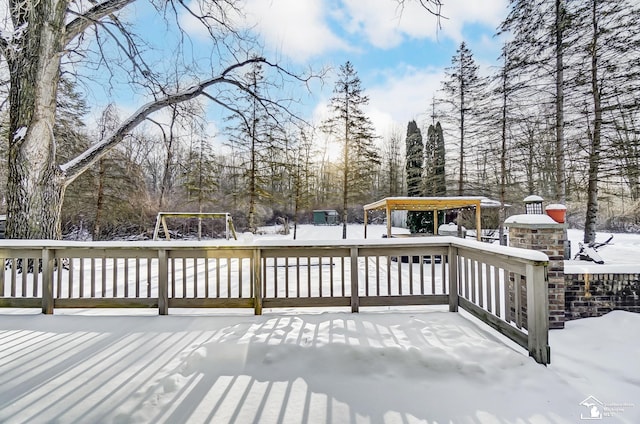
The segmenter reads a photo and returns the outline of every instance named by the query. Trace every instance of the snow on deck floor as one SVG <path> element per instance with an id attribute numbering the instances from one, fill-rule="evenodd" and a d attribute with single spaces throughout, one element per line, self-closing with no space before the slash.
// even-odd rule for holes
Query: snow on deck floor
<path id="1" fill-rule="evenodd" d="M 604 402 L 636 402 L 640 397 L 638 341 L 606 361 L 599 359 L 613 347 L 590 342 L 588 328 L 596 328 L 599 341 L 605 343 L 614 331 L 601 331 L 622 322 L 630 334 L 640 334 L 640 316 L 621 312 L 602 318 L 568 323 L 568 329 L 552 333 L 552 365 L 546 369 L 503 341 L 493 331 L 460 314 L 434 309 L 397 312 L 266 313 L 262 316 L 236 314 L 223 316 L 97 316 L 98 311 L 65 311 L 65 315 L 3 315 L 0 320 L 0 423 L 208 423 L 298 423 L 302 422 L 325 423 L 576 423 L 586 408 L 579 404 L 591 394 Z M 640 405 L 634 405 L 608 422 L 640 422 Z"/>

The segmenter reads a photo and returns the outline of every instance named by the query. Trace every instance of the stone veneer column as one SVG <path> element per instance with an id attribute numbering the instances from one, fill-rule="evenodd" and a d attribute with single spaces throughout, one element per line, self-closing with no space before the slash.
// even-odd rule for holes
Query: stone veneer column
<path id="1" fill-rule="evenodd" d="M 509 218 L 505 224 L 509 230 L 509 246 L 540 251 L 544 253 L 549 257 L 548 274 L 549 302 L 549 329 L 564 329 L 565 315 L 565 289 L 564 262 L 565 242 L 567 238 L 567 224 L 558 224 L 546 215 L 520 215 Z M 547 217 L 549 222 L 526 223 L 533 221 L 547 221 Z"/>

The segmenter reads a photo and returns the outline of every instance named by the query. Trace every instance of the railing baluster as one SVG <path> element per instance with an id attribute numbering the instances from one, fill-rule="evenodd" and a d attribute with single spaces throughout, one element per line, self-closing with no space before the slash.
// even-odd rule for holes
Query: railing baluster
<path id="1" fill-rule="evenodd" d="M 176 259 L 172 257 L 169 262 L 169 265 L 171 269 L 170 275 L 171 283 L 171 295 L 170 293 L 171 298 L 176 298 L 178 297 L 176 291 L 176 264 Z"/>
<path id="2" fill-rule="evenodd" d="M 56 291 L 54 296 L 57 298 L 61 298 L 62 286 L 62 280 L 60 274 L 60 267 L 56 265 L 55 271 L 56 269 Z M 24 297 L 26 294 L 24 288 L 26 283 L 25 279 L 28 272 L 28 263 L 25 258 L 23 261 L 22 277 L 23 287 L 22 296 Z M 54 258 L 54 264 L 57 264 L 59 260 Z"/>
<path id="3" fill-rule="evenodd" d="M 465 297 L 470 300 L 471 294 L 471 283 L 470 285 L 471 279 L 471 260 L 467 258 L 464 258 L 465 266 Z"/>
<path id="4" fill-rule="evenodd" d="M 515 310 L 514 318 L 517 328 L 522 328 L 522 316 L 521 311 L 522 313 L 521 300 L 521 283 L 522 275 L 513 273 L 514 285 L 514 312 Z"/>
<path id="5" fill-rule="evenodd" d="M 509 289 L 509 271 L 506 269 L 502 269 L 502 281 L 504 289 L 503 288 L 504 298 L 504 312 L 503 319 L 508 322 L 512 321 L 511 320 L 510 316 L 511 314 L 511 300 L 509 294 L 510 290 Z"/>
<path id="6" fill-rule="evenodd" d="M 380 297 L 380 256 L 376 254 L 375 258 L 376 266 L 376 295 Z"/>
<path id="7" fill-rule="evenodd" d="M 437 293 L 436 284 L 436 255 L 431 255 L 430 267 L 431 273 L 430 272 L 431 284 L 431 292 L 430 294 L 434 295 Z M 444 260 L 443 262 L 444 257 L 440 255 L 441 267 L 443 270 L 444 268 Z M 444 275 L 442 280 L 442 284 L 444 287 Z M 425 294 L 423 289 L 422 295 L 423 294 Z"/>
<path id="8" fill-rule="evenodd" d="M 435 259 L 435 256 L 431 255 L 427 255 L 429 256 L 420 256 L 420 294 L 425 294 L 424 289 L 425 284 L 424 283 L 424 272 L 425 258 L 427 257 L 430 259 L 429 262 L 431 270 L 431 278 L 432 284 L 434 280 L 433 276 L 433 272 L 436 268 L 433 268 L 433 263 Z M 431 294 L 432 294 L 436 293 L 432 291 Z"/>
<path id="9" fill-rule="evenodd" d="M 129 266 L 130 258 L 124 258 L 124 297 L 127 298 L 129 297 Z"/>
<path id="10" fill-rule="evenodd" d="M 477 269 L 475 273 L 477 276 L 478 301 L 478 303 L 481 308 L 484 307 L 484 291 L 483 287 L 484 281 L 484 275 L 482 271 L 483 265 L 482 263 L 476 261 L 476 265 Z"/>
<path id="11" fill-rule="evenodd" d="M 285 257 L 285 297 L 288 298 L 289 296 L 289 256 Z"/>
<path id="12" fill-rule="evenodd" d="M 38 269 L 34 271 L 33 275 L 32 294 L 33 297 L 38 297 L 38 286 L 39 276 L 42 270 L 42 266 L 41 259 L 34 259 L 34 261 L 38 263 Z M 0 274 L 4 274 L 4 269 L 1 270 Z"/>
<path id="13" fill-rule="evenodd" d="M 216 298 L 220 298 L 220 282 L 221 278 L 220 269 L 220 259 L 218 256 L 216 259 Z"/>
<path id="14" fill-rule="evenodd" d="M 499 317 L 501 316 L 501 312 L 500 291 L 500 271 L 499 267 L 495 266 L 494 269 L 494 285 L 495 307 L 495 315 Z"/>
<path id="15" fill-rule="evenodd" d="M 152 259 L 148 257 L 146 262 L 147 264 L 147 298 L 151 297 L 152 289 Z"/>
<path id="16" fill-rule="evenodd" d="M 263 257 L 262 258 L 262 268 L 261 266 L 262 273 L 262 277 L 261 279 L 262 283 L 262 289 L 261 293 L 263 297 L 267 297 L 267 258 Z"/>
<path id="17" fill-rule="evenodd" d="M 135 288 L 136 298 L 140 298 L 140 281 L 141 283 L 140 274 L 140 258 L 136 256 L 135 261 Z M 173 292 L 175 292 L 175 288 L 174 286 Z M 172 272 L 173 270 L 173 265 L 172 267 Z"/>
<path id="18" fill-rule="evenodd" d="M 391 257 L 387 255 L 386 260 L 386 264 L 387 274 L 386 272 L 387 278 L 387 295 L 390 296 L 391 294 Z"/>
<path id="19" fill-rule="evenodd" d="M 231 259 L 229 258 L 227 258 L 227 298 L 231 298 L 232 295 L 231 294 L 232 291 L 231 286 Z"/>
<path id="20" fill-rule="evenodd" d="M 345 258 L 341 256 L 341 282 L 342 296 L 346 296 L 346 288 L 345 265 Z"/>
<path id="21" fill-rule="evenodd" d="M 182 298 L 186 298 L 187 296 L 187 259 L 182 257 Z"/>
<path id="22" fill-rule="evenodd" d="M 296 255 L 296 279 L 295 277 L 296 283 L 296 296 L 294 296 L 298 298 L 301 297 L 300 291 L 301 287 L 300 280 L 300 257 Z"/>
<path id="23" fill-rule="evenodd" d="M 102 257 L 101 282 L 101 297 L 106 297 L 106 257 Z"/>
<path id="24" fill-rule="evenodd" d="M 319 256 L 318 259 L 318 265 L 319 285 L 319 297 L 323 297 L 323 287 L 322 268 L 322 256 Z"/>
<path id="25" fill-rule="evenodd" d="M 409 294 L 413 296 L 413 265 L 415 256 L 409 256 L 408 271 L 409 269 Z M 400 291 L 400 294 L 402 294 L 402 291 Z"/>
<path id="26" fill-rule="evenodd" d="M 493 312 L 492 297 L 492 293 L 491 270 L 491 266 L 488 264 L 486 264 L 485 269 L 485 275 L 486 293 L 487 305 L 487 309 L 489 312 Z"/>
<path id="27" fill-rule="evenodd" d="M 365 296 L 369 296 L 370 295 L 369 290 L 369 257 L 365 255 L 364 259 L 365 269 L 364 281 L 365 289 Z"/>
<path id="28" fill-rule="evenodd" d="M 397 274 L 398 294 L 402 296 L 402 256 L 398 257 L 397 267 L 398 271 Z"/>
<path id="29" fill-rule="evenodd" d="M 251 268 L 252 264 L 252 260 L 250 257 L 249 261 L 250 267 L 249 266 L 250 271 L 249 278 L 249 282 L 250 298 L 254 298 L 254 286 L 252 278 L 252 274 Z"/>
<path id="30" fill-rule="evenodd" d="M 308 297 L 312 297 L 312 292 L 311 273 L 311 259 L 308 255 L 307 258 L 307 277 L 308 293 Z"/>
<path id="31" fill-rule="evenodd" d="M 334 297 L 334 283 L 335 285 L 334 276 L 334 268 L 333 270 L 334 262 L 334 258 L 332 255 L 329 259 L 330 286 L 331 292 L 331 297 Z"/>
<path id="32" fill-rule="evenodd" d="M 5 272 L 7 263 L 7 259 L 5 258 L 1 258 L 0 256 L 0 266 L 1 264 L 0 273 L 0 297 L 4 297 L 5 295 Z"/>
<path id="33" fill-rule="evenodd" d="M 11 285 L 10 289 L 11 297 L 16 297 L 17 287 L 16 289 L 17 281 L 17 261 L 15 258 L 11 258 L 10 267 L 11 265 Z"/>
<path id="34" fill-rule="evenodd" d="M 449 254 L 445 255 L 444 254 L 440 256 L 441 258 L 441 293 L 446 294 L 450 293 L 449 286 L 447 283 L 447 262 L 452 259 Z M 432 287 L 433 291 L 432 294 L 436 294 L 435 281 L 435 277 L 432 283 Z"/>
<path id="35" fill-rule="evenodd" d="M 68 293 L 68 298 L 72 298 L 73 296 L 74 268 L 73 266 L 74 258 L 68 258 Z M 37 281 L 37 277 L 36 277 L 38 274 L 37 269 L 34 269 L 34 282 Z M 62 266 L 62 260 L 60 260 L 60 266 Z M 36 260 L 36 262 L 40 262 L 38 261 Z"/>
<path id="36" fill-rule="evenodd" d="M 193 258 L 193 297 L 196 298 L 198 297 L 198 258 Z"/>
<path id="37" fill-rule="evenodd" d="M 205 298 L 209 298 L 209 282 L 210 284 L 209 277 L 209 263 L 210 259 L 206 256 L 204 259 L 204 276 L 205 294 Z M 240 296 L 241 298 L 242 289 L 240 284 Z"/>
<path id="38" fill-rule="evenodd" d="M 96 296 L 96 272 L 95 259 L 93 256 L 91 259 L 90 281 L 91 287 L 91 298 L 95 298 Z"/>
<path id="39" fill-rule="evenodd" d="M 113 266 L 113 270 L 112 274 L 113 282 L 112 281 L 113 287 L 113 297 L 117 297 L 118 293 L 118 261 L 117 257 L 112 259 Z"/>
<path id="40" fill-rule="evenodd" d="M 277 298 L 279 297 L 278 288 L 278 278 L 277 274 L 278 266 L 278 258 L 273 257 L 273 279 L 274 293 L 274 297 Z M 265 290 L 265 295 L 267 295 L 267 293 Z"/>

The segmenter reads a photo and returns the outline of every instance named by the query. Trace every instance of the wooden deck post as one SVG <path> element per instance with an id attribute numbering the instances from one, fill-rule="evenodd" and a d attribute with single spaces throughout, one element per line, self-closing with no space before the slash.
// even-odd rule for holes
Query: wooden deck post
<path id="1" fill-rule="evenodd" d="M 368 211 L 366 210 L 364 210 L 364 237 L 366 240 L 367 236 L 367 231 L 368 215 Z"/>
<path id="2" fill-rule="evenodd" d="M 448 249 L 449 280 L 449 312 L 458 312 L 458 290 L 458 254 L 457 249 L 450 245 Z M 442 261 L 446 260 L 443 256 Z M 446 266 L 443 262 L 442 267 Z"/>
<path id="3" fill-rule="evenodd" d="M 160 315 L 168 315 L 168 264 L 167 253 L 165 249 L 159 249 L 158 252 L 158 307 Z"/>
<path id="4" fill-rule="evenodd" d="M 527 264 L 526 267 L 527 301 L 527 315 L 528 347 L 529 353 L 537 362 L 545 365 L 550 363 L 550 348 L 548 342 L 549 321 L 548 318 L 548 288 L 546 270 L 546 266 Z"/>
<path id="5" fill-rule="evenodd" d="M 54 254 L 50 249 L 42 249 L 42 314 L 53 314 L 54 306 L 53 288 Z M 25 263 L 23 266 L 23 272 L 28 272 Z M 37 265 L 34 264 L 34 273 L 37 272 Z"/>
<path id="6" fill-rule="evenodd" d="M 353 313 L 359 312 L 359 298 L 358 275 L 358 248 L 353 246 L 350 250 L 350 271 L 351 293 L 351 309 Z"/>
<path id="7" fill-rule="evenodd" d="M 262 283 L 261 250 L 258 248 L 256 248 L 253 254 L 251 270 L 252 268 L 252 281 L 254 289 L 254 315 L 262 315 Z"/>

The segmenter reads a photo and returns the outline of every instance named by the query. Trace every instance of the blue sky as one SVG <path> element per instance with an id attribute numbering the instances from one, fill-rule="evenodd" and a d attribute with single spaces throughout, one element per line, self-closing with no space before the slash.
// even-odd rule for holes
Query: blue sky
<path id="1" fill-rule="evenodd" d="M 444 71 L 461 42 L 465 41 L 474 54 L 476 61 L 486 68 L 497 64 L 501 43 L 494 35 L 497 27 L 507 12 L 508 0 L 445 0 L 442 12 L 446 16 L 439 29 L 435 18 L 419 6 L 417 0 L 409 1 L 401 11 L 396 0 L 244 0 L 246 15 L 238 23 L 246 28 L 252 28 L 263 45 L 268 59 L 276 59 L 294 68 L 311 66 L 316 69 L 329 67 L 335 70 L 348 60 L 354 64 L 370 102 L 367 112 L 374 123 L 380 136 L 384 136 L 395 127 L 404 132 L 409 119 L 424 120 L 428 114 L 431 99 L 440 86 Z M 325 106 L 332 93 L 334 73 L 330 73 L 324 85 L 314 85 L 313 96 L 301 95 L 305 102 L 303 113 L 307 119 L 319 123 L 325 115 Z M 160 28 L 159 21 L 151 19 L 155 12 L 144 3 L 137 2 L 124 11 L 134 18 L 141 32 L 153 30 L 152 42 L 161 47 L 165 35 Z M 179 18 L 199 50 L 206 37 L 203 27 L 184 14 Z M 118 103 L 124 111 L 134 109 L 140 104 L 129 104 L 122 97 Z M 207 52 L 203 47 L 198 53 Z M 120 95 L 127 95 L 126 88 Z"/>
<path id="2" fill-rule="evenodd" d="M 428 113 L 428 106 L 434 93 L 439 87 L 445 67 L 449 66 L 456 49 L 463 40 L 470 46 L 478 62 L 485 67 L 496 65 L 502 43 L 494 37 L 496 28 L 507 13 L 508 0 L 444 0 L 443 13 L 447 18 L 442 20 L 440 30 L 435 19 L 419 6 L 417 1 L 409 2 L 401 11 L 394 0 L 248 0 L 249 19 L 255 19 L 256 27 L 268 49 L 276 50 L 294 63 L 301 64 L 328 65 L 335 68 L 349 60 L 353 63 L 362 81 L 362 85 L 371 100 L 368 112 L 382 135 L 395 125 L 405 130 L 408 119 L 420 119 Z M 317 103 L 314 107 L 316 119 L 322 115 L 323 105 L 331 94 L 332 84 L 328 83 L 323 91 L 317 94 Z"/>

